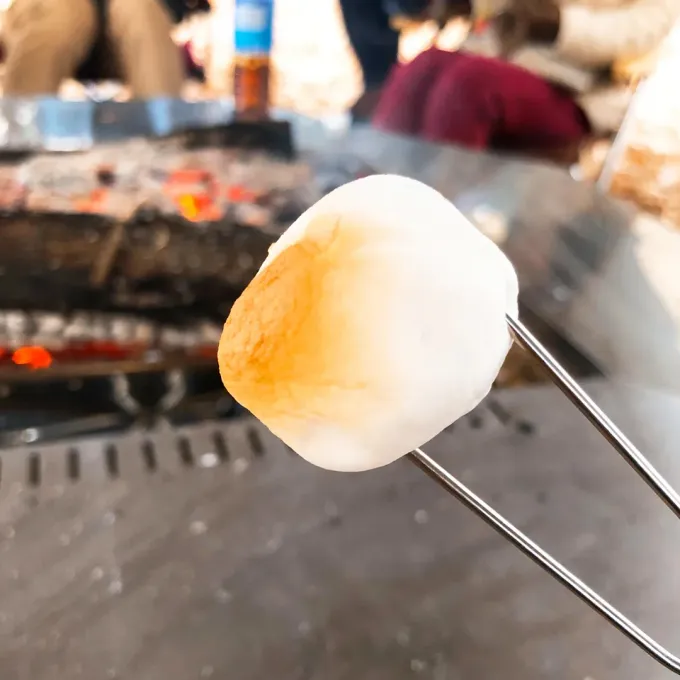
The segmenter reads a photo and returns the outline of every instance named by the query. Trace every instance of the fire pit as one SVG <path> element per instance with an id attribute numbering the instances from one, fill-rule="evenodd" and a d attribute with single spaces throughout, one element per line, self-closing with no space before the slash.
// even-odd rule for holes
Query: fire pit
<path id="1" fill-rule="evenodd" d="M 0 342 L 0 393 L 5 415 L 3 443 L 12 444 L 86 432 L 156 416 L 209 418 L 230 412 L 233 405 L 223 393 L 214 361 L 221 328 L 233 302 L 257 271 L 275 237 L 319 196 L 309 165 L 247 149 L 207 146 L 197 132 L 164 140 L 128 140 L 69 155 L 37 155 L 1 166 L 0 207 L 4 210 L 0 238 Z"/>
<path id="2" fill-rule="evenodd" d="M 313 164 L 249 149 L 235 149 L 231 137 L 218 128 L 164 140 L 134 139 L 68 155 L 39 155 L 0 166 L 0 205 L 4 210 L 0 242 L 0 398 L 6 412 L 4 443 L 13 445 L 119 427 L 126 428 L 141 418 L 210 419 L 234 413 L 232 401 L 225 396 L 216 372 L 215 355 L 221 327 L 235 299 L 256 273 L 272 242 L 304 209 L 326 191 L 354 178 L 376 172 L 368 163 L 317 159 Z M 546 381 L 542 373 L 520 352 L 512 352 L 498 380 L 498 387 Z M 561 355 L 577 376 L 597 372 L 575 351 Z M 546 326 L 542 337 L 550 336 L 555 346 L 554 333 Z"/>

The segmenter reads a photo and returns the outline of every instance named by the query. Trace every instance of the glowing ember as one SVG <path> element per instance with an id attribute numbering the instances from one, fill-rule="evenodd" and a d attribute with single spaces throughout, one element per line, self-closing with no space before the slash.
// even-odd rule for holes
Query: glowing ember
<path id="1" fill-rule="evenodd" d="M 172 185 L 180 184 L 201 183 L 209 183 L 213 180 L 212 175 L 208 170 L 197 168 L 181 168 L 172 171 L 168 179 L 168 183 Z"/>
<path id="2" fill-rule="evenodd" d="M 193 195 L 182 195 L 177 198 L 178 207 L 185 218 L 191 221 L 194 221 L 198 219 L 200 214 L 197 197 Z"/>
<path id="3" fill-rule="evenodd" d="M 258 197 L 257 193 L 239 185 L 233 185 L 225 187 L 225 196 L 230 202 L 237 203 L 255 203 Z"/>
<path id="4" fill-rule="evenodd" d="M 96 188 L 90 192 L 87 196 L 79 198 L 74 201 L 74 207 L 77 212 L 86 213 L 101 213 L 105 212 L 106 202 L 108 195 L 108 190 L 101 188 Z"/>
<path id="5" fill-rule="evenodd" d="M 199 193 L 197 194 L 181 194 L 175 198 L 176 205 L 184 218 L 194 222 L 218 220 L 221 216 L 221 212 L 211 196 L 206 193 Z"/>
<path id="6" fill-rule="evenodd" d="M 52 364 L 52 355 L 45 348 L 38 346 L 26 346 L 18 349 L 13 353 L 12 360 L 14 364 L 27 366 L 35 370 L 47 368 Z"/>

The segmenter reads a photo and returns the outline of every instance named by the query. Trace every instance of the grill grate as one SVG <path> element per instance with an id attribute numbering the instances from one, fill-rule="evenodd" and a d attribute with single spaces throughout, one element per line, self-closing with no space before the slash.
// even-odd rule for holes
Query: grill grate
<path id="1" fill-rule="evenodd" d="M 18 481 L 35 490 L 44 485 L 43 469 L 47 464 L 62 472 L 50 478 L 53 483 L 69 482 L 72 486 L 84 480 L 83 469 L 85 465 L 99 469 L 109 481 L 121 478 L 121 449 L 125 449 L 125 456 L 137 458 L 144 473 L 151 475 L 166 467 L 186 472 L 198 467 L 214 467 L 238 460 L 261 459 L 271 450 L 266 441 L 273 439 L 258 422 L 248 416 L 235 419 L 239 435 L 235 437 L 231 425 L 212 420 L 193 427 L 177 428 L 167 425 L 159 432 L 132 432 L 97 441 L 93 448 L 92 439 L 87 439 L 28 449 L 9 449 L 0 453 L 0 493 L 7 484 Z M 503 430 L 531 435 L 535 430 L 535 424 L 512 414 L 497 398 L 491 397 L 471 413 L 447 428 L 447 432 Z M 17 479 L 3 473 L 3 469 L 16 468 L 7 463 L 25 460 L 23 473 Z M 83 448 L 87 448 L 87 457 L 84 461 Z"/>

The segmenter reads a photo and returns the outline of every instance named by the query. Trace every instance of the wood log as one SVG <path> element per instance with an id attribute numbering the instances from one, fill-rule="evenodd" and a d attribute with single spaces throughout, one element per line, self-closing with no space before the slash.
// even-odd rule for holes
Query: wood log
<path id="1" fill-rule="evenodd" d="M 143 211 L 121 225 L 112 218 L 88 214 L 15 212 L 0 216 L 0 309 L 13 309 L 66 311 L 73 308 L 84 309 L 134 311 L 174 316 L 199 314 L 224 319 L 233 301 L 257 272 L 276 234 L 224 220 L 205 224 L 196 224 L 177 217 Z M 111 243 L 117 232 L 117 243 L 111 252 Z"/>

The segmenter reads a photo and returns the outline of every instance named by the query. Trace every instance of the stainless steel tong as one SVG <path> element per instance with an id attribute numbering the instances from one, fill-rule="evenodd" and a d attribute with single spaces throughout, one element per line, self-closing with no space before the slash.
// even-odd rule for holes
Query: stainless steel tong
<path id="1" fill-rule="evenodd" d="M 658 662 L 676 674 L 680 676 L 680 659 L 654 640 L 628 618 L 550 555 L 424 452 L 418 448 L 409 455 L 411 461 L 526 555 L 598 613 Z M 542 364 L 555 384 L 636 472 L 680 519 L 680 496 L 626 436 L 598 406 L 525 326 L 518 320 L 507 316 L 507 322 L 516 342 Z"/>

